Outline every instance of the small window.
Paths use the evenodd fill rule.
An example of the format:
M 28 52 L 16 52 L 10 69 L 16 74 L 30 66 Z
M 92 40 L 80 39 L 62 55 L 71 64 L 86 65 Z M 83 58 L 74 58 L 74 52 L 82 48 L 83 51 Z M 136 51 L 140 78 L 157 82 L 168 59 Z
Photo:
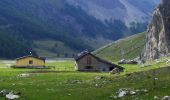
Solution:
M 33 60 L 29 60 L 29 64 L 33 64 Z

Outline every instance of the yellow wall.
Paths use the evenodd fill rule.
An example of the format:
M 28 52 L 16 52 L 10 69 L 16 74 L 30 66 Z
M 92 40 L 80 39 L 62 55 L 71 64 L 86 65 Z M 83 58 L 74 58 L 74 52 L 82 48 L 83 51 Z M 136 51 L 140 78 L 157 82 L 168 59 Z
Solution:
M 45 64 L 44 60 L 39 59 L 32 57 L 25 57 L 27 58 L 23 58 L 16 61 L 16 66 L 19 67 L 30 67 L 28 66 L 33 67 L 35 66 L 36 68 L 36 66 L 39 67 L 45 66 Z M 30 59 L 31 60 L 33 61 L 33 64 L 29 64 Z

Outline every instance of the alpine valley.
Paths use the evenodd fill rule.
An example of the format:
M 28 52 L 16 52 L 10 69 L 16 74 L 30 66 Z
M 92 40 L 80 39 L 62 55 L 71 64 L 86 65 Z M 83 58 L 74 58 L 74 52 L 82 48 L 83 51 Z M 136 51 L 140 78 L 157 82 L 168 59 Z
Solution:
M 113 41 L 117 40 L 121 38 L 141 32 L 145 31 L 149 21 L 150 21 L 152 13 L 154 9 L 159 2 L 159 0 L 0 0 L 0 58 L 14 58 L 18 56 L 26 55 L 31 51 L 41 56 L 52 57 L 72 57 L 76 53 L 81 51 L 87 49 L 91 51 Z

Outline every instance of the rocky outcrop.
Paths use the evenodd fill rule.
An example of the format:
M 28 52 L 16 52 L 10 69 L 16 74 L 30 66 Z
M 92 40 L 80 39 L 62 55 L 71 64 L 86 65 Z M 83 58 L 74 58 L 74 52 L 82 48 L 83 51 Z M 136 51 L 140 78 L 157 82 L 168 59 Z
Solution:
M 169 52 L 170 54 L 170 10 L 169 12 L 170 6 L 170 0 L 162 0 L 160 5 L 155 9 L 153 16 L 153 18 L 148 28 L 148 30 L 146 38 L 146 43 L 143 55 L 143 58 L 146 60 L 152 59 L 150 60 L 156 59 L 160 58 L 159 57 L 167 55 Z

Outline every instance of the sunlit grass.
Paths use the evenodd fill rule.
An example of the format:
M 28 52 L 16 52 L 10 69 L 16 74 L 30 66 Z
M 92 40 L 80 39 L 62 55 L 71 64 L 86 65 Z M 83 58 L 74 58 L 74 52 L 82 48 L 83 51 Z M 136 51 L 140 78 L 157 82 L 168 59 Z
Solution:
M 95 51 L 93 53 L 98 56 L 111 61 L 113 62 L 117 62 L 122 59 L 124 58 L 125 59 L 133 59 L 139 56 L 141 53 L 144 47 L 145 35 L 145 31 L 144 33 L 140 33 L 126 38 L 116 41 L 110 44 L 98 49 Z
M 46 66 L 50 66 L 54 67 L 55 70 L 64 71 L 75 71 L 75 61 L 73 60 L 66 60 L 64 61 L 60 61 L 52 62 L 48 62 L 47 61 Z
M 61 69 L 61 71 L 57 71 L 57 69 L 49 69 L 45 70 L 35 69 L 20 69 L 4 68 L 0 68 L 0 90 L 5 89 L 10 90 L 17 91 L 21 92 L 21 98 L 18 100 L 113 100 L 108 96 L 114 95 L 121 88 L 147 89 L 149 91 L 148 95 L 144 94 L 132 96 L 129 96 L 125 97 L 125 100 L 133 100 L 137 98 L 139 98 L 145 100 L 152 100 L 155 95 L 161 98 L 165 95 L 170 95 L 170 83 L 170 68 L 162 68 L 167 66 L 169 65 L 165 62 L 161 62 L 157 63 L 153 62 L 151 66 L 145 67 L 142 66 L 144 65 L 121 65 L 126 68 L 124 72 L 119 76 L 111 75 L 108 73 L 103 73 L 81 72 L 70 70 L 72 71 L 62 71 L 66 69 Z M 74 67 L 74 61 L 70 61 L 66 60 L 68 61 L 64 61 L 48 62 L 47 64 L 48 66 L 63 67 L 68 67 L 66 66 Z M 19 77 L 17 76 L 22 73 L 29 73 L 31 76 L 27 78 L 23 78 Z M 158 79 L 156 83 L 156 87 L 157 88 L 153 89 L 153 78 L 155 77 L 159 78 Z M 104 76 L 105 78 L 100 80 L 96 80 L 95 77 L 97 76 Z M 48 73 L 31 73 L 38 71 L 36 72 L 43 71 L 49 71 Z M 156 69 L 156 74 L 157 75 L 153 76 L 153 70 L 150 69 Z M 77 83 L 73 81 L 76 80 L 80 81 L 80 83 Z M 127 76 L 128 73 L 131 73 L 130 76 Z M 0 100 L 2 99 L 4 98 L 0 97 Z M 2 66 L 5 64 L 1 64 Z M 53 72 L 49 72 L 51 71 L 55 71 Z M 96 84 L 98 84 L 97 88 Z
M 2 61 L 1 59 L 0 62 L 0 68 L 3 67 L 7 66 L 2 62 Z

